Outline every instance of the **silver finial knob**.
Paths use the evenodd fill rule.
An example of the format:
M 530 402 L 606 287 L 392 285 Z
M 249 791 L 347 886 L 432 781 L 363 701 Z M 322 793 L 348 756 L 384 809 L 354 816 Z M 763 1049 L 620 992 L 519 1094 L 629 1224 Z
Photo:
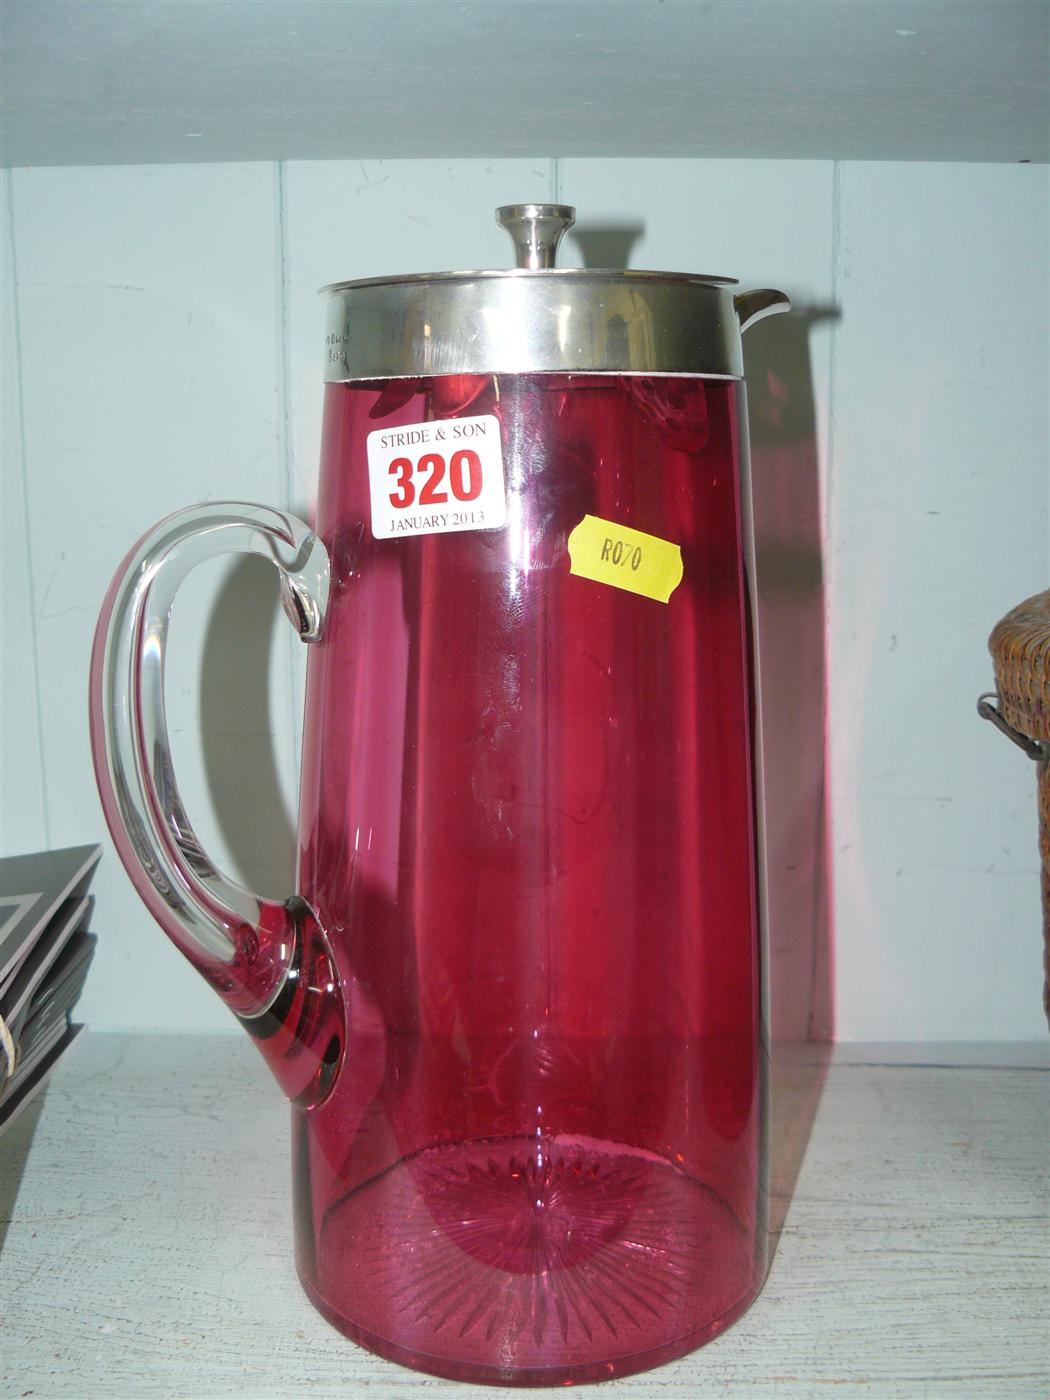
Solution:
M 496 212 L 496 220 L 510 236 L 515 246 L 517 267 L 532 269 L 550 268 L 554 266 L 557 247 L 562 236 L 575 223 L 575 209 L 570 206 L 551 204 L 520 204 L 500 207 Z

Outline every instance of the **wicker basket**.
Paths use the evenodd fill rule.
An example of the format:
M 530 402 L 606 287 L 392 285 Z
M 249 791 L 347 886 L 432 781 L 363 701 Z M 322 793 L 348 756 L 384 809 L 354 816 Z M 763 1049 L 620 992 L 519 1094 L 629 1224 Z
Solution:
M 1038 764 L 1039 829 L 1044 946 L 1044 1009 L 1050 1021 L 1050 590 L 1025 601 L 1004 617 L 993 630 L 988 641 L 996 673 L 997 696 L 981 698 L 978 709 L 1029 754 Z

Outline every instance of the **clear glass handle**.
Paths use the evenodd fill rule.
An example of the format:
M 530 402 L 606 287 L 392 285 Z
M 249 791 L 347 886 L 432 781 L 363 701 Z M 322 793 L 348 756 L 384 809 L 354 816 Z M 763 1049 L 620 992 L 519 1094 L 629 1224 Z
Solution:
M 316 1102 L 333 1079 L 343 1040 L 340 995 L 325 937 L 311 909 L 296 896 L 281 904 L 255 895 L 221 874 L 201 846 L 183 807 L 173 770 L 165 716 L 164 669 L 170 611 L 176 591 L 189 571 L 204 560 L 237 551 L 267 558 L 279 572 L 283 606 L 305 642 L 320 640 L 329 594 L 329 558 L 322 543 L 304 521 L 253 503 L 214 503 L 182 510 L 161 521 L 135 545 L 119 569 L 105 600 L 96 633 L 91 675 L 91 729 L 96 775 L 107 821 L 119 854 L 136 889 L 159 924 L 241 1020 L 259 1044 L 286 1091 L 299 1102 Z

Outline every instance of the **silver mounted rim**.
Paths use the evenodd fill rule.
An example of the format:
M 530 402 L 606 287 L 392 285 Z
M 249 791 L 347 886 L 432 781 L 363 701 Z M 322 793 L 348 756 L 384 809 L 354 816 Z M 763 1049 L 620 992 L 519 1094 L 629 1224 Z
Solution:
M 321 289 L 329 298 L 324 380 L 334 383 L 450 375 L 555 374 L 627 374 L 743 378 L 741 332 L 750 322 L 788 305 L 783 293 L 763 291 L 734 296 L 735 279 L 659 272 L 554 268 L 557 243 L 576 218 L 573 207 L 548 203 L 501 206 L 495 217 L 513 241 L 518 267 L 512 270 L 455 272 L 340 282 Z
M 534 272 L 541 271 L 544 279 L 550 277 L 602 281 L 631 279 L 645 282 L 658 281 L 668 283 L 694 284 L 713 287 L 738 285 L 738 279 L 704 274 L 688 274 L 646 270 L 567 268 L 549 267 L 542 269 L 523 268 L 507 269 L 477 269 L 376 277 L 336 282 L 320 287 L 318 295 L 324 295 L 370 287 L 412 285 L 529 277 Z
M 464 374 L 563 373 L 696 375 L 733 379 L 743 377 L 740 326 L 730 282 L 669 274 L 562 269 L 517 270 L 371 280 L 329 287 L 325 382 Z

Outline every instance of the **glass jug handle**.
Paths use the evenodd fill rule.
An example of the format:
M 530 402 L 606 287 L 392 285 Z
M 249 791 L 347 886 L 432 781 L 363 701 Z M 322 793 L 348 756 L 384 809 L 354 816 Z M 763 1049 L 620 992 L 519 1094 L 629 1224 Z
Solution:
M 277 568 L 285 610 L 305 642 L 320 640 L 329 596 L 329 559 L 323 544 L 302 520 L 266 507 L 242 503 L 213 503 L 182 510 L 161 521 L 132 548 L 110 586 L 96 630 L 91 672 L 91 735 L 97 782 L 110 832 L 133 885 L 159 924 L 220 995 L 256 1041 L 289 1097 L 302 1104 L 318 1102 L 334 1079 L 343 1040 L 341 1000 L 325 936 L 308 905 L 296 896 L 282 903 L 255 896 L 221 873 L 203 850 L 185 813 L 173 772 L 166 722 L 163 682 L 168 625 L 175 593 L 188 572 L 204 560 L 237 551 L 263 556 Z

